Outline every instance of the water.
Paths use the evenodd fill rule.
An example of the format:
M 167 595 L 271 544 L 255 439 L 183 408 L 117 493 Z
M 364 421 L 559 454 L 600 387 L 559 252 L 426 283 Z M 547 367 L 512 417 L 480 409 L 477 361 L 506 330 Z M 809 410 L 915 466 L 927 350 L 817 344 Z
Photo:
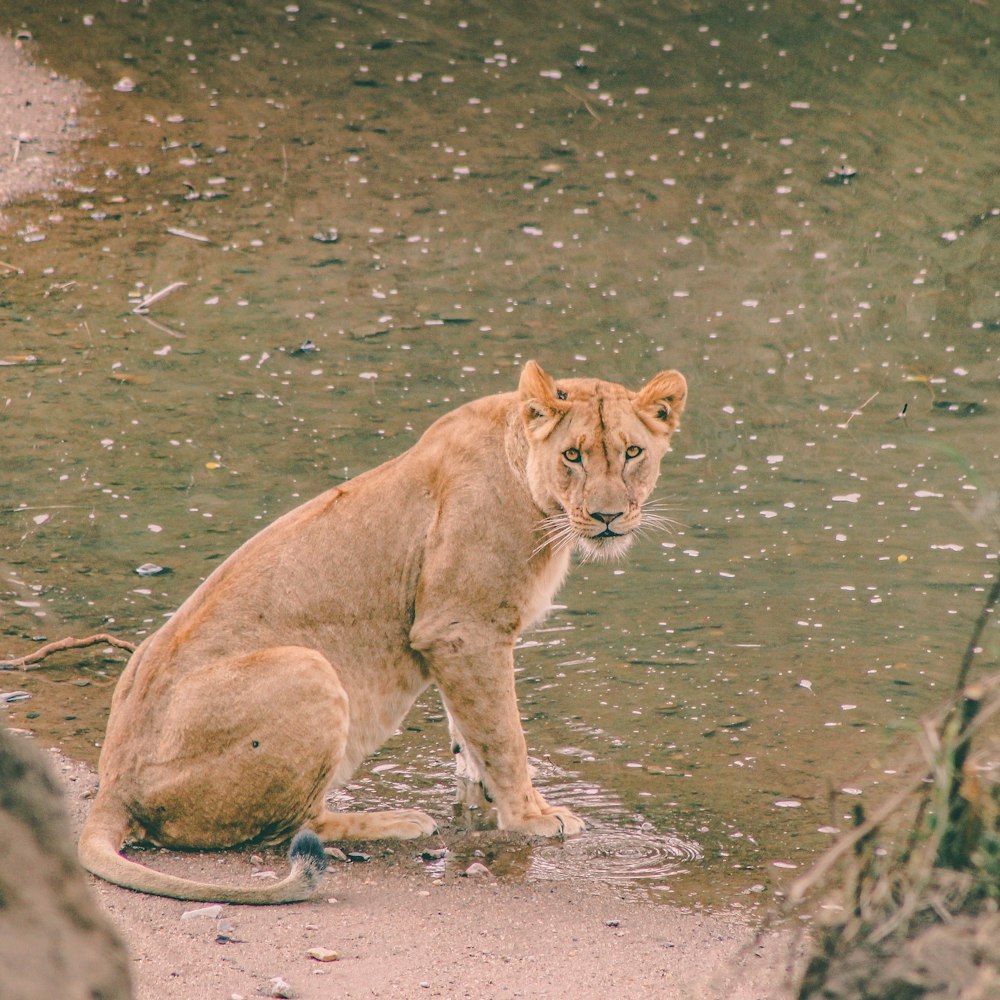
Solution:
M 6 497 L 0 520 L 3 653 L 30 649 L 34 639 L 107 628 L 134 638 L 154 629 L 243 538 L 302 499 L 404 450 L 434 418 L 466 400 L 515 386 L 518 361 L 534 356 L 556 374 L 595 374 L 637 385 L 660 367 L 680 367 L 692 386 L 686 422 L 664 467 L 661 492 L 682 527 L 636 547 L 625 565 L 577 567 L 544 627 L 525 637 L 517 662 L 525 726 L 547 793 L 584 811 L 595 827 L 591 842 L 524 858 L 525 877 L 627 878 L 642 891 L 708 898 L 772 884 L 808 864 L 859 800 L 870 804 L 893 785 L 919 716 L 944 698 L 997 561 L 1000 341 L 997 21 L 988 6 L 823 3 L 590 4 L 366 3 L 72 4 L 6 0 L 0 24 L 32 31 L 38 56 L 92 87 L 82 168 L 55 193 L 11 210 L 0 257 L 23 271 L 0 273 L 0 345 Z M 86 652 L 2 684 L 33 696 L 6 706 L 9 719 L 93 762 L 120 658 Z M 429 696 L 349 792 L 361 807 L 390 802 L 448 811 L 450 764 L 440 706 Z M 981 661 L 996 663 L 999 640 L 991 625 Z M 134 571 L 148 562 L 171 570 L 149 578 Z M 141 300 L 183 281 L 143 311 Z

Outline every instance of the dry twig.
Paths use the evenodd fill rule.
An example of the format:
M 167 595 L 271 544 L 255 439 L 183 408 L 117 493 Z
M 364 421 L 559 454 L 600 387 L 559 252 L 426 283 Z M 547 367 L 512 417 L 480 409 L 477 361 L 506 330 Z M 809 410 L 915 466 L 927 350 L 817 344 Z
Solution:
M 133 653 L 137 645 L 106 633 L 99 633 L 83 638 L 67 637 L 47 644 L 31 653 L 17 658 L 0 661 L 0 670 L 12 670 L 19 669 L 24 670 L 37 669 L 37 663 L 54 653 L 70 649 L 76 649 L 98 644 L 107 644 Z

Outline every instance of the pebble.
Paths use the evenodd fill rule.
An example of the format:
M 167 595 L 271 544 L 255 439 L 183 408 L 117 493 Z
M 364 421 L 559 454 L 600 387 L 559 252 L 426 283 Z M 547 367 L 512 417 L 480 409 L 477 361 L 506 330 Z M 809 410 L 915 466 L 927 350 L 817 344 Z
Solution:
M 204 918 L 218 919 L 222 915 L 223 907 L 220 903 L 208 906 L 189 910 L 182 913 L 180 919 L 185 920 Z
M 337 952 L 323 947 L 315 947 L 307 950 L 307 956 L 319 962 L 333 962 L 338 960 L 339 956 Z
M 295 995 L 293 989 L 289 984 L 279 977 L 275 977 L 270 980 L 269 992 L 266 995 L 270 997 L 285 998 L 293 998 Z
M 466 877 L 475 877 L 492 874 L 487 866 L 479 862 L 473 862 L 462 874 Z
M 170 570 L 155 563 L 148 562 L 136 567 L 134 571 L 136 574 L 144 577 L 164 574 L 170 572 Z

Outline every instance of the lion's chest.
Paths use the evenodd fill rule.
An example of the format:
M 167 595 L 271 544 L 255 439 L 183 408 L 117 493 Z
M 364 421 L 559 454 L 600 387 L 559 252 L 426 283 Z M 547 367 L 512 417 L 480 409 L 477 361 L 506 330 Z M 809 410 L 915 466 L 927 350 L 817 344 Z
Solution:
M 522 620 L 522 631 L 528 630 L 536 625 L 543 619 L 550 608 L 555 596 L 564 580 L 570 565 L 571 551 L 568 546 L 553 554 L 531 581 L 531 588 L 524 605 Z

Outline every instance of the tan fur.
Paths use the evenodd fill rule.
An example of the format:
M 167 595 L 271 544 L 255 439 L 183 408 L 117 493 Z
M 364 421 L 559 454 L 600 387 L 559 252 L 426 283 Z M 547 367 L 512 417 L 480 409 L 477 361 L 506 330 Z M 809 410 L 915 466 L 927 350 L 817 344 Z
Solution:
M 324 808 L 326 790 L 348 780 L 360 762 L 394 732 L 418 695 L 433 681 L 441 691 L 466 772 L 480 781 L 495 806 L 501 828 L 542 836 L 576 835 L 585 824 L 567 808 L 549 805 L 532 786 L 514 688 L 513 647 L 520 632 L 542 618 L 565 574 L 574 545 L 588 558 L 618 557 L 630 544 L 686 400 L 686 384 L 679 372 L 661 372 L 637 393 L 597 379 L 552 380 L 535 362 L 525 364 L 518 391 L 477 400 L 437 420 L 408 452 L 295 509 L 252 538 L 216 569 L 167 623 L 136 650 L 116 688 L 100 768 L 100 789 L 80 842 L 81 861 L 94 873 L 128 888 L 181 898 L 264 903 L 303 897 L 310 888 L 295 872 L 279 886 L 239 890 L 172 879 L 126 859 L 118 853 L 128 839 L 181 848 L 223 848 L 249 842 L 279 843 L 304 825 L 325 840 L 380 837 L 411 838 L 434 832 L 434 820 L 418 811 L 334 815 Z

